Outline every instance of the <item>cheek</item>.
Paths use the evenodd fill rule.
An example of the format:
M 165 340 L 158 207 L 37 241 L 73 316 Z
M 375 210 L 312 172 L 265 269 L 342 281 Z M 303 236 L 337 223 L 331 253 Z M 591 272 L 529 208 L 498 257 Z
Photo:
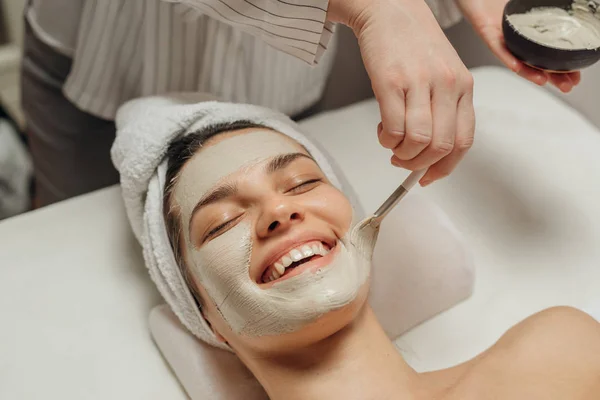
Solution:
M 219 324 L 222 319 L 218 311 L 213 303 L 210 299 L 204 287 L 196 282 L 194 282 L 197 292 L 200 298 L 201 303 L 200 307 L 201 313 L 206 320 L 214 327 Z
M 215 334 L 222 337 L 229 343 L 235 343 L 236 337 L 227 323 L 216 307 L 210 299 L 205 289 L 200 285 L 196 284 L 197 290 L 202 302 L 201 311 L 202 316 L 207 320 Z
M 309 203 L 312 209 L 318 216 L 332 225 L 337 230 L 340 237 L 345 235 L 348 231 L 351 225 L 353 214 L 353 210 L 350 203 L 343 193 L 332 187 L 327 187 L 315 192 L 310 198 Z

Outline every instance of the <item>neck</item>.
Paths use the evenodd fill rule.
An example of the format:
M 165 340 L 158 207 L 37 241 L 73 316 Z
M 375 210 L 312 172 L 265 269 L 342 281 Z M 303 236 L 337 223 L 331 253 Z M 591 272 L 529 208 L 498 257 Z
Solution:
M 326 339 L 294 353 L 273 358 L 255 357 L 245 362 L 268 393 L 271 400 L 309 400 L 326 398 L 331 400 L 344 399 L 411 399 L 419 383 L 418 374 L 408 366 L 384 332 L 370 307 L 366 305 L 353 323 Z

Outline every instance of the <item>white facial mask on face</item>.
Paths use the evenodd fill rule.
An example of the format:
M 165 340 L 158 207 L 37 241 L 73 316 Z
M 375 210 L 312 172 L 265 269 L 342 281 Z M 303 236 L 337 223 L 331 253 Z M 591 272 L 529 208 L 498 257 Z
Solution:
M 199 155 L 192 158 L 184 168 L 175 189 L 175 199 L 181 208 L 188 266 L 195 278 L 204 288 L 224 319 L 235 333 L 254 337 L 283 334 L 297 331 L 329 312 L 339 309 L 353 301 L 369 278 L 371 266 L 371 257 L 375 242 L 375 235 L 370 240 L 356 240 L 350 236 L 356 232 L 367 238 L 368 232 L 353 230 L 338 241 L 331 263 L 314 272 L 307 271 L 263 289 L 249 277 L 250 263 L 252 251 L 252 225 L 247 222 L 242 222 L 204 245 L 199 249 L 195 248 L 190 241 L 188 219 L 196 203 L 220 180 L 242 168 L 248 167 L 279 155 L 299 152 L 289 140 L 272 131 L 259 131 L 232 137 L 201 151 Z

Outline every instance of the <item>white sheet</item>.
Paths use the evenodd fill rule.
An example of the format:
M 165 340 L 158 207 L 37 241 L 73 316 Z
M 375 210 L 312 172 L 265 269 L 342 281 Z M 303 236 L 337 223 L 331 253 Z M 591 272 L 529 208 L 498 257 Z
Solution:
M 178 384 L 152 342 L 148 329 L 148 312 L 162 300 L 150 280 L 142 262 L 141 253 L 129 228 L 118 189 L 111 188 L 8 220 L 0 224 L 0 312 L 1 318 L 0 341 L 0 399 L 177 399 L 185 398 Z
M 419 370 L 446 366 L 472 356 L 494 342 L 510 325 L 545 307 L 562 304 L 584 307 L 598 303 L 600 288 L 600 157 L 600 132 L 573 111 L 538 88 L 495 68 L 475 71 L 477 108 L 479 124 L 476 146 L 452 177 L 421 192 L 449 213 L 473 247 L 478 272 L 474 297 L 412 330 L 397 342 L 408 360 Z M 129 231 L 117 188 L 112 188 L 0 223 L 0 314 L 3 318 L 0 333 L 0 399 L 182 399 L 186 397 L 150 339 L 147 319 L 150 309 L 161 301 L 142 265 L 139 250 Z M 363 198 L 365 208 L 371 211 L 406 174 L 383 167 L 379 178 L 361 172 L 360 150 L 380 152 L 382 166 L 388 163 L 388 153 L 378 147 L 374 130 L 379 119 L 377 105 L 372 100 L 304 123 L 305 127 L 319 132 L 321 142 L 339 157 L 354 159 L 358 169 L 348 177 L 358 191 L 371 194 Z M 362 140 L 351 143 L 342 139 L 349 129 L 365 132 Z

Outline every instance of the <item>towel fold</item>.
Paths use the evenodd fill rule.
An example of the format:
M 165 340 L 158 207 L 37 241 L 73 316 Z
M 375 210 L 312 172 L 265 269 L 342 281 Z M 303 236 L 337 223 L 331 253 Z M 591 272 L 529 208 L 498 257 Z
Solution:
M 246 120 L 269 127 L 296 140 L 309 151 L 333 185 L 341 189 L 341 185 L 330 164 L 322 152 L 301 133 L 297 125 L 285 115 L 265 108 L 251 105 L 224 103 L 202 94 L 185 93 L 136 99 L 123 105 L 116 115 L 117 136 L 111 151 L 112 160 L 120 175 L 122 194 L 128 218 L 137 239 L 142 246 L 144 259 L 150 275 L 165 300 L 184 325 L 197 337 L 214 346 L 229 349 L 226 345 L 218 341 L 207 323 L 202 316 L 178 267 L 168 238 L 162 210 L 167 162 L 165 155 L 171 142 L 191 132 L 189 128 L 193 125 L 194 131 L 217 124 Z

